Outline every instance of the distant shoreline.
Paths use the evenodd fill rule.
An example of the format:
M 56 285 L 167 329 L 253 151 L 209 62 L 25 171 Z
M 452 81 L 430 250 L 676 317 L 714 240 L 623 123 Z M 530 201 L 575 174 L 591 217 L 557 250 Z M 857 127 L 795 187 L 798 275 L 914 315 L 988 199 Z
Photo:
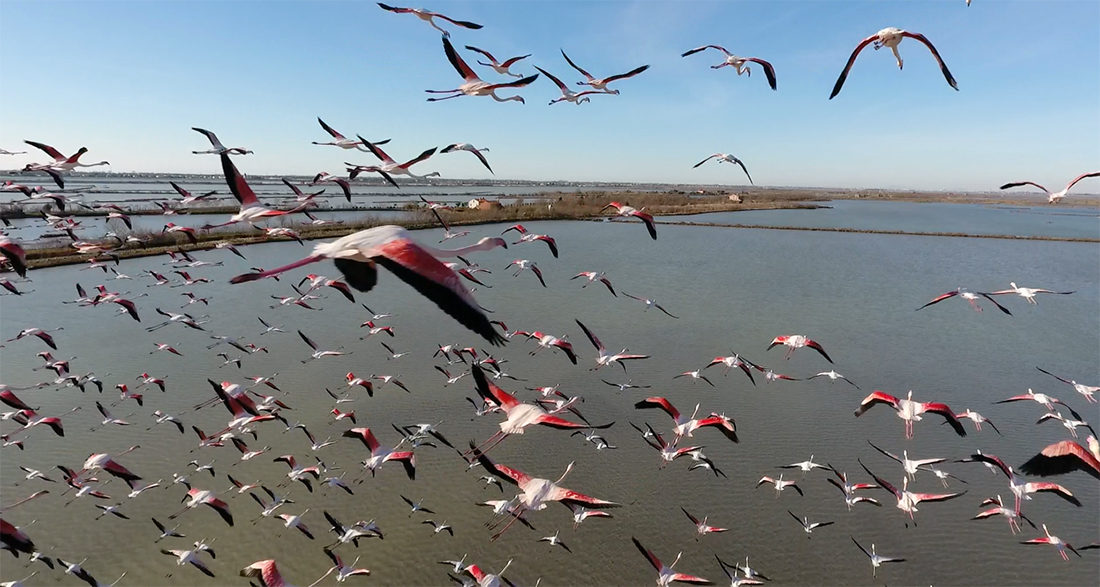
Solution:
M 740 202 L 731 200 L 731 192 L 711 189 L 688 192 L 677 190 L 666 192 L 552 192 L 528 195 L 518 198 L 522 203 L 481 210 L 459 208 L 443 212 L 444 218 L 452 227 L 494 223 L 553 220 L 595 220 L 609 218 L 609 213 L 600 211 L 611 201 L 623 201 L 654 214 L 659 225 L 686 225 L 736 228 L 976 238 L 1078 242 L 1100 242 L 1100 239 L 1036 236 L 998 235 L 945 232 L 927 232 L 821 227 L 791 227 L 728 223 L 661 221 L 659 217 L 771 209 L 810 209 L 823 207 L 820 202 L 831 200 L 854 200 L 953 203 L 1027 206 L 1045 204 L 1045 197 L 1002 199 L 963 194 L 897 193 L 893 192 L 840 194 L 832 191 L 804 190 L 766 190 L 738 192 L 744 199 Z M 199 234 L 199 241 L 193 244 L 181 237 L 159 233 L 145 233 L 139 236 L 149 239 L 145 246 L 115 248 L 110 252 L 120 259 L 156 255 L 178 250 L 192 251 L 212 249 L 217 242 L 241 245 L 292 239 L 259 237 L 246 225 L 240 232 Z M 91 257 L 76 254 L 67 246 L 28 249 L 28 265 L 30 269 L 84 263 Z M 301 225 L 293 227 L 303 241 L 338 237 L 390 222 L 369 218 L 361 222 L 321 226 Z M 412 221 L 399 223 L 411 230 L 440 228 L 429 210 L 408 208 Z M 236 206 L 212 206 L 193 210 L 202 214 L 235 213 Z M 353 211 L 370 213 L 370 209 L 355 207 L 318 209 L 327 212 Z M 1073 201 L 1074 206 L 1100 206 L 1100 196 L 1087 203 Z M 183 224 L 187 214 L 172 216 Z M 80 215 L 105 215 L 100 212 L 86 212 Z M 110 255 L 100 255 L 101 260 L 112 259 Z M 110 246 L 115 241 L 102 241 Z

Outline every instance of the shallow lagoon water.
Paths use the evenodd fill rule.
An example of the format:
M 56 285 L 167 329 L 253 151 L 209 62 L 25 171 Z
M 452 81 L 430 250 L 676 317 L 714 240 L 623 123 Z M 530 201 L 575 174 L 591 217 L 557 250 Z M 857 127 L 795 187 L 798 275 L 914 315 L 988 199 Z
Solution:
M 26 451 L 3 448 L 0 475 L 5 503 L 44 487 L 52 494 L 3 514 L 26 531 L 47 555 L 79 560 L 104 583 L 127 571 L 123 584 L 245 584 L 236 571 L 257 559 L 275 558 L 288 581 L 309 585 L 330 566 L 320 547 L 334 540 L 320 512 L 326 509 L 344 522 L 375 518 L 387 538 L 338 547 L 347 563 L 359 555 L 377 585 L 447 584 L 445 560 L 462 556 L 493 572 L 513 560 L 505 576 L 522 584 L 651 584 L 655 574 L 629 541 L 633 535 L 668 563 L 683 550 L 678 570 L 721 581 L 714 553 L 731 562 L 749 557 L 753 567 L 784 584 L 1087 584 L 1100 569 L 1095 549 L 1065 563 L 1052 548 L 1017 544 L 1042 530 L 1011 534 L 1004 519 L 971 521 L 982 498 L 1010 494 L 1005 479 L 976 464 L 946 462 L 942 467 L 967 481 L 947 489 L 921 472 L 910 487 L 920 492 L 967 491 L 954 501 L 919 505 L 915 525 L 881 489 L 865 493 L 885 503 L 848 510 L 821 470 L 804 475 L 775 467 L 810 457 L 847 471 L 853 481 L 869 481 L 856 460 L 900 485 L 901 467 L 869 448 L 867 440 L 895 453 L 963 458 L 978 448 L 1016 465 L 1068 433 L 1055 423 L 1034 424 L 1044 409 L 1032 403 L 993 404 L 1030 387 L 1060 397 L 1089 420 L 1097 420 L 1097 408 L 1035 366 L 1087 383 L 1100 382 L 1100 248 L 1097 244 L 790 231 L 768 231 L 662 225 L 654 242 L 638 223 L 544 222 L 525 226 L 556 237 L 562 256 L 555 261 L 541 242 L 471 256 L 493 272 L 473 295 L 511 328 L 569 336 L 581 358 L 576 367 L 559 353 L 516 338 L 493 350 L 384 270 L 374 291 L 355 294 L 397 330 L 388 345 L 411 354 L 395 361 L 358 325 L 371 315 L 332 291 L 320 291 L 319 311 L 270 306 L 308 271 L 338 275 L 329 261 L 272 280 L 232 286 L 226 280 L 252 266 L 275 267 L 309 254 L 295 242 L 246 246 L 247 261 L 217 250 L 198 257 L 226 265 L 191 270 L 213 281 L 193 288 L 149 288 L 144 269 L 165 270 L 166 257 L 128 260 L 119 268 L 136 279 L 111 281 L 103 274 L 66 267 L 31 271 L 30 295 L 3 298 L 0 332 L 6 340 L 26 326 L 66 327 L 55 335 L 59 359 L 71 357 L 74 374 L 94 370 L 107 385 L 103 395 L 63 387 L 18 393 L 46 415 L 83 407 L 65 418 L 65 439 L 39 428 L 27 433 Z M 535 395 L 523 388 L 550 385 L 585 398 L 579 409 L 592 423 L 616 422 L 604 435 L 618 449 L 598 451 L 567 431 L 535 428 L 506 440 L 489 455 L 499 463 L 554 480 L 574 461 L 564 486 L 623 504 L 610 519 L 590 519 L 574 530 L 569 512 L 558 504 L 527 515 L 536 531 L 517 526 L 492 543 L 488 509 L 474 504 L 502 496 L 447 447 L 417 449 L 417 479 L 409 481 L 398 464 L 385 464 L 373 478 L 360 469 L 367 450 L 339 434 L 351 424 L 332 421 L 326 387 L 342 393 L 346 372 L 397 374 L 413 393 L 386 386 L 345 405 L 387 445 L 398 439 L 390 424 L 433 422 L 457 446 L 490 436 L 502 416 L 472 417 L 470 376 L 445 388 L 431 353 L 448 343 L 490 350 L 519 381 L 496 382 L 526 400 Z M 270 460 L 284 453 L 308 463 L 314 459 L 302 432 L 264 423 L 249 447 L 272 446 L 268 454 L 241 464 L 233 447 L 196 450 L 197 438 L 160 425 L 149 431 L 152 409 L 161 409 L 209 432 L 222 428 L 229 416 L 219 405 L 194 412 L 191 406 L 213 396 L 206 379 L 248 383 L 243 376 L 272 374 L 292 409 L 283 416 L 337 442 L 315 454 L 337 474 L 352 480 L 353 497 L 335 489 L 285 485 L 287 466 Z M 142 447 L 120 460 L 150 482 L 215 459 L 217 475 L 189 474 L 196 487 L 221 491 L 237 521 L 230 529 L 208 507 L 187 512 L 177 520 L 189 538 L 152 544 L 157 532 L 148 517 L 163 519 L 178 508 L 184 488 L 153 489 L 130 501 L 118 480 L 103 487 L 132 519 L 102 518 L 86 497 L 66 506 L 61 486 L 23 479 L 18 464 L 55 472 L 56 463 L 76 467 L 91 452 L 118 452 L 136 443 Z M 723 412 L 736 420 L 741 442 L 735 445 L 713 430 L 699 430 L 692 439 L 729 477 L 721 479 L 678 460 L 664 468 L 628 422 L 668 432 L 670 418 L 632 405 L 649 394 L 665 396 L 683 411 Z M 1047 494 L 1025 503 L 1024 513 L 1075 545 L 1100 540 L 1100 488 L 1093 478 L 1076 472 L 1059 478 L 1084 504 L 1079 508 Z M 885 406 L 856 418 L 851 414 L 871 388 L 981 411 L 1001 428 L 957 437 L 932 414 L 916 424 L 913 440 L 904 439 L 903 423 Z M 237 336 L 270 350 L 244 358 L 244 368 L 220 367 L 208 334 L 173 325 L 149 334 L 158 307 L 176 312 L 186 289 L 211 298 L 209 307 L 188 307 L 212 334 Z M 863 388 L 824 379 L 751 383 L 738 371 L 705 370 L 715 387 L 673 376 L 732 352 L 799 379 L 834 367 Z M 998 298 L 1014 315 L 972 310 L 959 299 L 913 311 L 936 295 L 959 286 L 988 290 L 1007 288 L 1009 282 L 1076 293 L 1041 297 L 1034 306 L 1013 295 Z M 226 471 L 243 482 L 261 481 L 298 502 L 280 511 L 305 514 L 314 541 L 270 518 L 251 523 L 260 508 L 249 498 L 227 493 Z M 145 407 L 129 401 L 111 409 L 135 425 L 99 429 L 94 400 L 115 401 L 111 387 L 144 372 L 167 379 L 168 392 L 145 389 Z M 4 384 L 20 386 L 50 379 L 34 353 L 47 348 L 33 338 L 6 343 L 0 364 Z M 60 304 L 76 297 L 75 282 L 139 295 L 140 325 L 108 308 Z M 158 548 L 186 548 L 199 536 L 215 540 L 214 581 L 158 553 Z M 653 355 L 651 359 L 590 371 L 595 354 L 574 320 L 582 320 L 609 346 Z M 585 270 L 604 270 L 617 291 L 655 299 L 680 319 L 569 278 Z M 821 342 L 836 365 L 804 348 L 785 361 L 782 348 L 765 350 L 774 335 L 804 333 Z M 880 567 L 877 579 L 849 536 L 908 562 Z M 300 328 L 326 349 L 341 346 L 352 354 L 301 364 L 310 351 L 293 332 Z M 806 496 L 754 486 L 761 475 L 797 479 Z M 731 531 L 697 539 L 681 507 Z M 547 289 L 526 271 L 515 277 L 504 266 L 518 257 L 534 259 L 545 274 Z M 807 538 L 786 510 L 834 523 Z M 4 553 L 3 580 L 21 579 L 32 571 Z M 433 535 L 424 518 L 447 519 L 456 536 Z M 399 495 L 419 500 L 438 513 L 410 515 Z M 573 554 L 536 541 L 559 530 Z M 599 380 L 652 385 L 651 389 L 620 392 Z M 154 342 L 169 342 L 186 355 L 149 354 Z M 44 570 L 32 582 L 79 583 Z M 287 331 L 262 336 L 258 315 Z M 486 225 L 465 240 L 499 233 L 508 225 Z M 420 242 L 435 243 L 438 231 L 413 233 Z

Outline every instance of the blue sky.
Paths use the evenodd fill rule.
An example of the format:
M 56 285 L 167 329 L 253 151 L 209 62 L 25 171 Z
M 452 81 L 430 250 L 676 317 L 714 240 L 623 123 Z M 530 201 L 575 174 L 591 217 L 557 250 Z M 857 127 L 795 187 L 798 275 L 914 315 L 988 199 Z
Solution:
M 757 185 L 988 191 L 1007 181 L 1030 179 L 1057 190 L 1079 173 L 1100 169 L 1100 2 L 1041 0 L 931 0 L 703 2 L 689 1 L 518 2 L 424 0 L 428 9 L 485 26 L 472 31 L 444 24 L 466 60 L 477 57 L 460 46 L 480 46 L 502 59 L 532 52 L 519 71 L 532 74 L 536 64 L 570 83 L 582 79 L 562 60 L 559 49 L 598 77 L 650 64 L 648 72 L 616 83 L 621 95 L 596 96 L 588 104 L 546 104 L 561 93 L 543 77 L 520 91 L 527 104 L 471 96 L 430 104 L 424 89 L 451 89 L 462 82 L 445 58 L 439 33 L 413 15 L 385 12 L 372 2 L 137 1 L 81 2 L 3 0 L 0 4 L 0 148 L 24 151 L 24 138 L 52 144 L 67 153 L 87 145 L 86 161 L 110 160 L 112 170 L 218 173 L 217 158 L 189 153 L 208 146 L 192 125 L 214 130 L 227 146 L 246 146 L 256 153 L 236 160 L 244 173 L 309 175 L 324 170 L 340 174 L 344 161 L 369 164 L 370 155 L 309 144 L 328 139 L 315 119 L 317 115 L 346 135 L 393 139 L 385 148 L 398 161 L 455 141 L 490 147 L 488 157 L 499 179 L 665 182 L 738 185 L 746 182 L 739 168 L 713 161 L 694 170 L 691 166 L 713 152 L 731 152 L 744 161 Z M 848 56 L 860 40 L 889 25 L 924 34 L 934 43 L 960 85 L 957 93 L 947 85 L 928 51 L 913 39 L 902 40 L 903 72 L 887 50 L 862 52 L 838 98 L 826 99 Z M 709 67 L 722 61 L 714 50 L 681 58 L 682 51 L 705 44 L 720 44 L 739 55 L 768 59 L 777 71 L 778 91 L 771 92 L 759 67 L 748 77 Z M 471 154 L 462 152 L 437 156 L 413 169 L 454 178 L 490 177 Z M 33 153 L 0 159 L 3 169 L 43 159 Z M 499 79 L 491 70 L 474 65 L 485 80 Z M 1082 182 L 1076 189 L 1097 194 L 1100 187 Z

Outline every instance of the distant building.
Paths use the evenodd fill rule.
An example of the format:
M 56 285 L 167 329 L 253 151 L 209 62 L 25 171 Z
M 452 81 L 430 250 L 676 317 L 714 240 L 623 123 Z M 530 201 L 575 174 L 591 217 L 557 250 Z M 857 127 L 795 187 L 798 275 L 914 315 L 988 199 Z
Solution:
M 502 204 L 498 201 L 485 199 L 486 198 L 476 198 L 470 200 L 467 205 L 469 209 L 486 210 L 499 209 L 503 208 Z
M 742 203 L 742 197 L 738 194 L 729 194 L 727 197 L 729 201 L 733 202 L 734 203 Z

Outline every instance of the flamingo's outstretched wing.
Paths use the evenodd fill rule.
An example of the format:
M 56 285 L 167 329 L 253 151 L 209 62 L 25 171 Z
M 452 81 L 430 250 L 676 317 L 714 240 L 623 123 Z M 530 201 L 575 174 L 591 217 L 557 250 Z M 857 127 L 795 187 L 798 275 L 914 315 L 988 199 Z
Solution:
M 831 101 L 840 91 L 849 73 L 851 68 L 859 54 L 865 47 L 877 39 L 879 35 L 875 34 L 862 40 L 856 47 L 852 53 L 844 68 L 839 76 L 829 97 Z
M 903 31 L 902 35 L 906 37 L 912 38 L 924 44 L 929 49 L 936 60 L 948 84 L 954 89 L 958 91 L 957 83 L 950 72 L 937 50 L 929 40 L 922 34 Z

